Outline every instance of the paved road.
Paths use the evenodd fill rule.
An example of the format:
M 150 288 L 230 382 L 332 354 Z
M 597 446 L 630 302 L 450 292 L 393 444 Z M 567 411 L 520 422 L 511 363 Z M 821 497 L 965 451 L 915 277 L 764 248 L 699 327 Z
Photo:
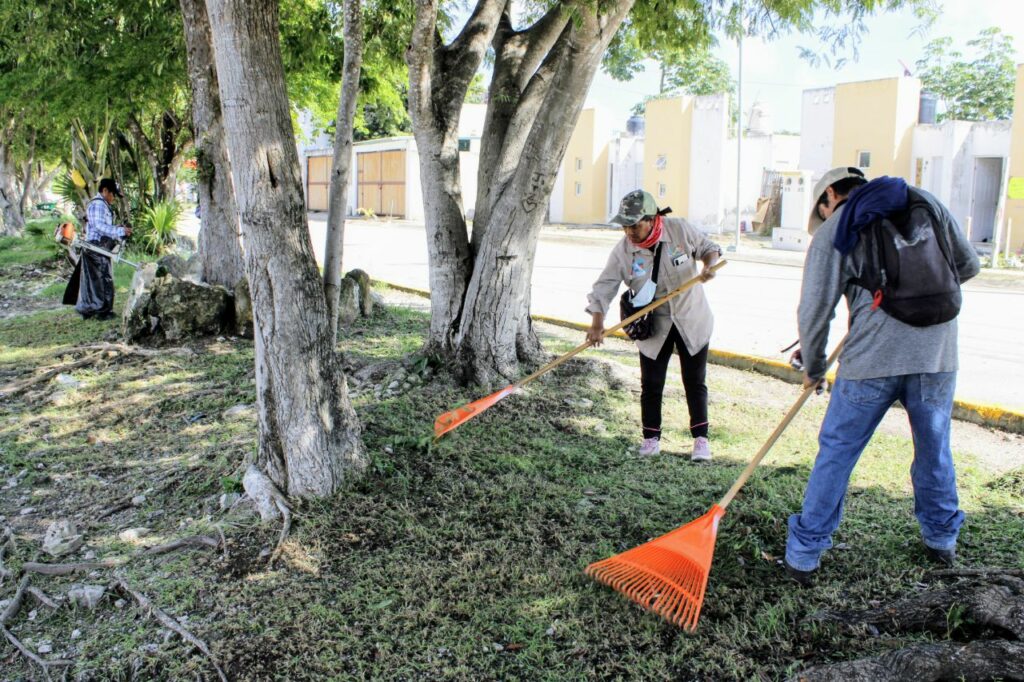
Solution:
M 749 254 L 745 251 L 732 261 L 706 289 L 716 317 L 712 347 L 777 360 L 786 359 L 779 351 L 797 338 L 795 307 L 799 296 L 802 254 Z M 1024 411 L 1024 278 L 1018 278 L 1017 286 L 997 286 L 984 282 L 970 282 L 964 288 L 964 304 L 960 317 L 960 369 L 957 398 Z M 533 313 L 589 324 L 589 315 L 585 313 L 586 295 L 603 266 L 616 235 L 610 231 L 545 230 L 538 246 L 533 281 Z M 362 268 L 375 278 L 421 289 L 428 289 L 428 270 L 424 227 L 415 223 L 359 220 L 346 223 L 344 269 Z M 323 214 L 310 215 L 311 238 L 319 261 L 323 258 L 325 224 Z M 832 345 L 839 340 L 848 322 L 844 303 L 840 303 L 830 336 Z M 766 258 L 777 262 L 754 262 Z

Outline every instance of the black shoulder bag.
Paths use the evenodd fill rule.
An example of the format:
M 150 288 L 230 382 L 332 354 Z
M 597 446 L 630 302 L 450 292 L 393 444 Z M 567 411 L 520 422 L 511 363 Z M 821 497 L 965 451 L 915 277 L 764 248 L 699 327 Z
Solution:
M 645 340 L 651 337 L 654 331 L 653 309 L 622 328 L 627 335 L 633 341 Z M 626 319 L 640 310 L 644 306 L 636 307 L 632 306 L 632 291 L 627 289 L 620 297 L 620 320 Z M 655 250 L 655 255 L 651 280 L 656 287 L 659 268 L 662 242 L 659 242 Z

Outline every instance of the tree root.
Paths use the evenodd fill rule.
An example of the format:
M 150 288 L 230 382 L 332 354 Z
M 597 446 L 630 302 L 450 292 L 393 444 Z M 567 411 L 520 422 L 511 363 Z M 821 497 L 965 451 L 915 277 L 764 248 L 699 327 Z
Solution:
M 207 536 L 190 536 L 170 542 L 164 544 L 151 547 L 142 552 L 143 555 L 150 556 L 165 554 L 184 548 L 192 547 L 201 548 L 206 547 L 216 549 L 220 547 L 222 543 L 219 539 Z
M 49 668 L 54 667 L 65 667 L 73 665 L 73 661 L 62 659 L 58 659 L 50 661 L 45 661 L 25 647 L 5 626 L 0 626 L 0 629 L 9 642 L 23 655 L 41 668 L 46 679 L 50 680 Z
M 33 376 L 19 381 L 12 382 L 0 388 L 0 398 L 10 397 L 18 394 L 37 384 L 48 380 L 61 373 L 95 363 L 103 358 L 103 354 L 98 351 L 77 360 L 59 365 L 52 366 Z
M 40 589 L 31 586 L 27 588 L 27 592 L 33 596 L 38 601 L 44 605 L 52 609 L 57 609 L 61 606 Z
M 155 605 L 147 597 L 132 589 L 123 579 L 118 578 L 116 582 L 116 588 L 134 599 L 137 603 L 160 623 L 173 631 L 202 652 L 212 664 L 221 680 L 227 682 L 227 678 L 224 672 L 205 643 L 183 627 L 174 619 Z
M 1024 580 L 1008 575 L 989 574 L 986 582 L 961 582 L 944 589 L 928 590 L 912 597 L 880 608 L 857 612 L 827 612 L 813 615 L 810 619 L 822 622 L 836 622 L 856 629 L 871 626 L 888 631 L 926 631 L 946 635 L 961 623 L 969 623 L 974 627 L 988 627 L 1002 632 L 1017 640 L 1024 640 Z
M 100 562 L 81 562 L 75 563 L 53 564 L 34 562 L 25 562 L 22 567 L 26 573 L 35 573 L 52 576 L 63 576 L 72 574 L 77 572 L 115 568 L 126 562 L 126 559 L 116 560 L 111 559 Z
M 1024 679 L 1024 643 L 999 640 L 984 640 L 967 643 L 946 642 L 916 646 L 887 653 L 877 657 L 813 667 L 791 678 L 791 682 L 901 682 L 905 680 L 920 682 L 937 682 L 945 680 L 959 680 Z
M 952 576 L 972 576 L 975 580 L 958 582 L 944 589 L 932 589 L 880 608 L 854 612 L 824 612 L 810 616 L 809 621 L 840 624 L 858 633 L 866 629 L 874 632 L 927 631 L 946 637 L 957 631 L 995 631 L 1018 641 L 987 639 L 967 642 L 951 641 L 913 646 L 874 657 L 813 667 L 790 678 L 798 682 L 884 682 L 911 679 L 927 682 L 954 679 L 962 680 L 1024 679 L 1024 604 L 1024 580 L 1015 576 L 1012 570 L 992 569 L 960 569 L 936 572 Z
M 243 487 L 249 496 L 256 504 L 261 516 L 264 521 L 273 520 L 279 512 L 283 520 L 282 530 L 276 546 L 272 552 L 268 561 L 268 566 L 272 566 L 280 556 L 285 541 L 290 533 L 292 516 L 290 507 L 285 497 L 269 477 L 255 466 L 250 464 L 243 477 Z

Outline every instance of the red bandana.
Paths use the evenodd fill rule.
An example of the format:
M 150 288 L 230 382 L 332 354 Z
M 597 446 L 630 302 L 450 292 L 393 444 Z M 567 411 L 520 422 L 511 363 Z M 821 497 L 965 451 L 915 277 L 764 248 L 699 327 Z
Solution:
M 659 215 L 655 215 L 653 222 L 653 227 L 647 238 L 641 242 L 636 242 L 631 239 L 631 243 L 642 248 L 650 250 L 655 246 L 662 236 L 663 230 L 663 217 Z

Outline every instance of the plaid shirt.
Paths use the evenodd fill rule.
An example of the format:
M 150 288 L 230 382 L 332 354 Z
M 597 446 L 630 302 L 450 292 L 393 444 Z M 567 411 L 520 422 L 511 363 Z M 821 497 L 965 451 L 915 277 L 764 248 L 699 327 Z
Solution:
M 113 225 L 113 213 L 106 200 L 98 194 L 88 204 L 87 211 L 86 241 L 97 241 L 103 236 L 121 240 L 126 234 L 123 227 Z

